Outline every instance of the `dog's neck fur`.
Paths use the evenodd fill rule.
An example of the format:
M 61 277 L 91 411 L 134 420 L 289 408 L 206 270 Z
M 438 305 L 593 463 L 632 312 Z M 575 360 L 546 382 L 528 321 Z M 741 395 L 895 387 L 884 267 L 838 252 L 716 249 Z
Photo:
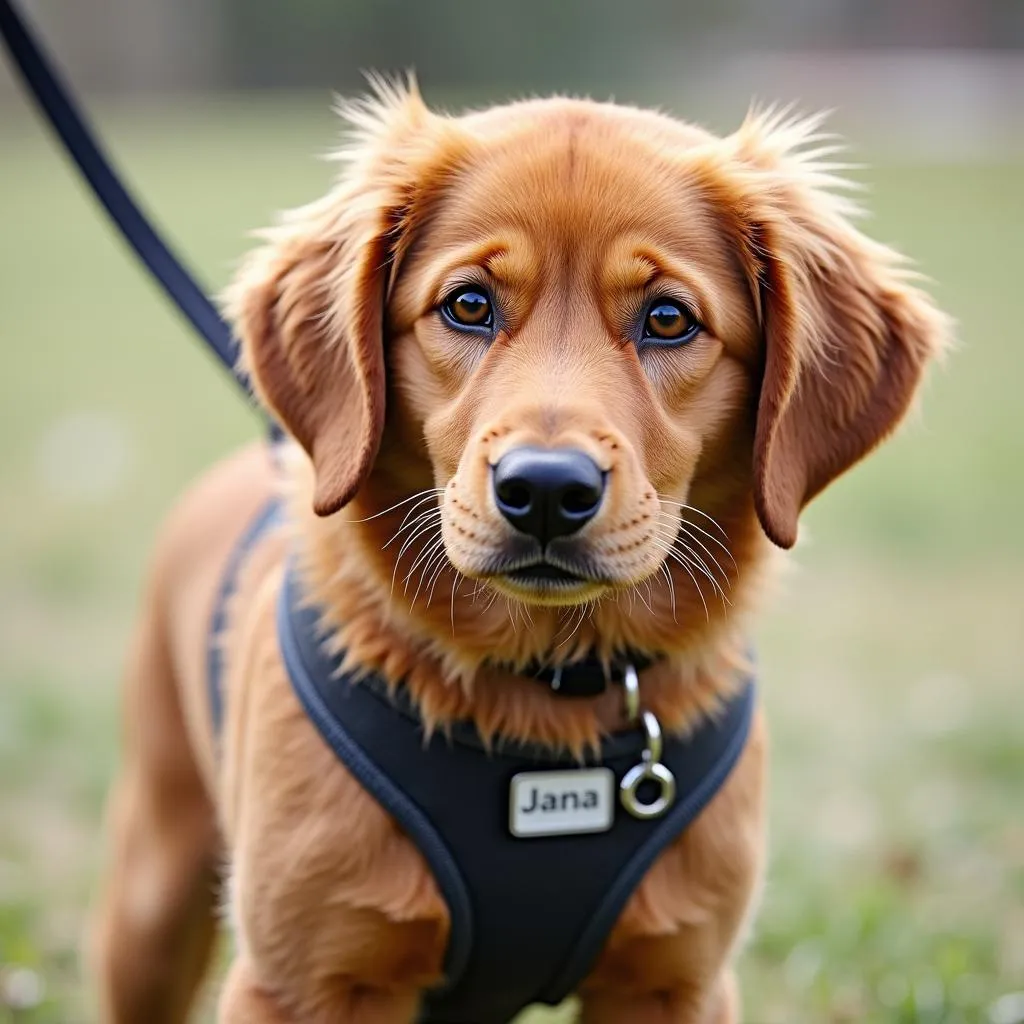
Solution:
M 408 532 L 396 537 L 411 503 L 383 512 L 403 498 L 371 478 L 355 501 L 335 515 L 321 520 L 311 510 L 312 479 L 307 461 L 293 450 L 286 459 L 289 504 L 304 583 L 353 668 L 369 669 L 408 689 L 430 728 L 463 718 L 474 721 L 483 736 L 532 740 L 581 752 L 622 723 L 621 692 L 614 686 L 598 697 L 579 700 L 560 698 L 534 680 L 497 666 L 523 666 L 535 659 L 552 663 L 575 660 L 591 652 L 604 658 L 630 648 L 659 658 L 641 677 L 642 700 L 668 730 L 684 730 L 731 692 L 748 664 L 748 618 L 766 578 L 773 552 L 758 525 L 751 502 L 740 502 L 730 516 L 717 516 L 733 560 L 724 560 L 726 603 L 704 579 L 703 594 L 686 572 L 673 570 L 674 596 L 662 577 L 585 607 L 524 607 L 455 572 L 445 560 L 434 581 L 429 573 L 423 586 L 412 566 L 438 533 L 430 529 L 408 546 L 396 571 L 396 557 Z

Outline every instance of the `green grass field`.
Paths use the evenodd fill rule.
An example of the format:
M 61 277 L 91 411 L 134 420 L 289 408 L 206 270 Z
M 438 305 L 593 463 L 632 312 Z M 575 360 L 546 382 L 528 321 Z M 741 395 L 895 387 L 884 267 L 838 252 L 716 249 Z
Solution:
M 895 442 L 832 489 L 810 511 L 794 567 L 757 636 L 773 744 L 771 864 L 763 908 L 742 964 L 747 1024 L 847 1022 L 1008 1023 L 1024 1019 L 1024 944 L 1024 690 L 1020 683 L 1024 654 L 1024 407 L 1017 303 L 1024 260 L 1024 166 L 917 166 L 899 162 L 868 172 L 873 233 L 915 255 L 960 327 L 961 348 L 929 384 L 921 416 Z M 0 645 L 0 971 L 12 990 L 12 964 L 34 969 L 45 988 L 35 1010 L 0 1009 L 0 1020 L 64 1024 L 90 1019 L 78 964 L 80 932 L 102 852 L 101 805 L 118 756 L 117 678 L 150 539 L 163 511 L 194 472 L 257 431 L 255 420 L 116 241 L 38 124 L 9 110 L 0 112 Z M 219 102 L 109 112 L 101 124 L 147 200 L 212 286 L 223 285 L 250 229 L 266 222 L 273 209 L 309 199 L 324 189 L 329 170 L 312 158 L 333 139 L 325 101 Z

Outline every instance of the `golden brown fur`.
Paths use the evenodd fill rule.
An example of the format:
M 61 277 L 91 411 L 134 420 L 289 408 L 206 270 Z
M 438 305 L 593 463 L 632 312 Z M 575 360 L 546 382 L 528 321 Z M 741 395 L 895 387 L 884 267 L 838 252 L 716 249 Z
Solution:
M 113 864 L 98 916 L 94 953 L 107 1020 L 125 1022 L 182 1021 L 210 949 L 215 868 L 228 864 L 225 902 L 238 947 L 218 1008 L 226 1022 L 411 1022 L 421 990 L 438 980 L 448 931 L 447 910 L 420 854 L 324 745 L 290 690 L 276 647 L 272 606 L 289 544 L 349 659 L 408 687 L 430 724 L 470 717 L 484 735 L 532 738 L 580 752 L 622 722 L 616 694 L 568 703 L 494 665 L 631 648 L 664 656 L 642 676 L 642 699 L 671 731 L 689 727 L 735 685 L 749 624 L 776 546 L 792 546 L 802 506 L 897 426 L 946 325 L 892 253 L 853 228 L 812 123 L 756 114 L 725 140 L 657 114 L 575 100 L 531 101 L 451 119 L 427 111 L 414 89 L 380 87 L 377 97 L 345 111 L 355 130 L 338 184 L 326 197 L 287 216 L 242 267 L 229 302 L 259 394 L 295 438 L 281 475 L 254 449 L 215 470 L 178 508 L 162 539 L 129 672 L 126 767 L 112 799 Z M 698 821 L 659 859 L 634 895 L 580 994 L 583 1020 L 723 1024 L 739 1020 L 730 964 L 757 890 L 763 855 L 765 736 L 760 719 L 738 767 Z M 489 499 L 490 466 L 519 445 L 579 448 L 608 474 L 606 501 L 573 550 L 593 570 L 590 581 L 559 590 L 520 584 L 492 568 L 520 542 Z M 243 522 L 277 486 L 287 491 L 289 526 L 260 548 L 244 572 L 227 636 L 226 725 L 216 756 L 205 701 L 203 643 L 217 578 Z M 667 290 L 687 300 L 705 327 L 685 348 L 638 351 L 628 325 L 646 300 Z M 488 343 L 447 329 L 435 311 L 452 286 L 485 283 L 502 309 L 498 335 Z

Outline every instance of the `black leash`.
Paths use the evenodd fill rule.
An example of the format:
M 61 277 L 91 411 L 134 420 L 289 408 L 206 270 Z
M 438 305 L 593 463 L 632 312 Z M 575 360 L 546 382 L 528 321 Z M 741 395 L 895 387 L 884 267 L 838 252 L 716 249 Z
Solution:
M 0 0 L 0 33 L 26 85 L 65 147 L 121 234 L 173 302 L 248 396 L 252 394 L 249 382 L 236 366 L 238 347 L 232 332 L 207 295 L 159 234 L 125 187 L 52 64 L 22 18 L 9 0 Z

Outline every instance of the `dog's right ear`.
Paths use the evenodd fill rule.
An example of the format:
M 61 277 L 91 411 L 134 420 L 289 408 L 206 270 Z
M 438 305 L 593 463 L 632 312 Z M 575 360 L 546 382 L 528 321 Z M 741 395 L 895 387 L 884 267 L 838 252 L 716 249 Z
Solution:
M 426 109 L 413 83 L 403 88 L 374 82 L 376 96 L 341 110 L 356 130 L 352 145 L 339 156 L 348 166 L 340 183 L 327 197 L 290 213 L 263 236 L 267 244 L 247 257 L 226 297 L 226 308 L 242 344 L 242 368 L 250 375 L 258 397 L 307 452 L 315 470 L 314 510 L 323 517 L 333 513 L 352 500 L 372 468 L 381 440 L 385 414 L 384 308 L 387 288 L 416 219 L 416 193 L 426 169 L 431 124 L 442 121 Z
M 382 328 L 383 284 L 387 255 L 377 236 L 333 240 L 318 233 L 312 225 L 288 239 L 279 238 L 249 261 L 235 287 L 237 298 L 233 302 L 236 331 L 241 339 L 244 365 L 261 400 L 309 454 L 315 471 L 314 509 L 318 515 L 330 515 L 351 500 L 370 471 L 382 436 L 385 396 Z

